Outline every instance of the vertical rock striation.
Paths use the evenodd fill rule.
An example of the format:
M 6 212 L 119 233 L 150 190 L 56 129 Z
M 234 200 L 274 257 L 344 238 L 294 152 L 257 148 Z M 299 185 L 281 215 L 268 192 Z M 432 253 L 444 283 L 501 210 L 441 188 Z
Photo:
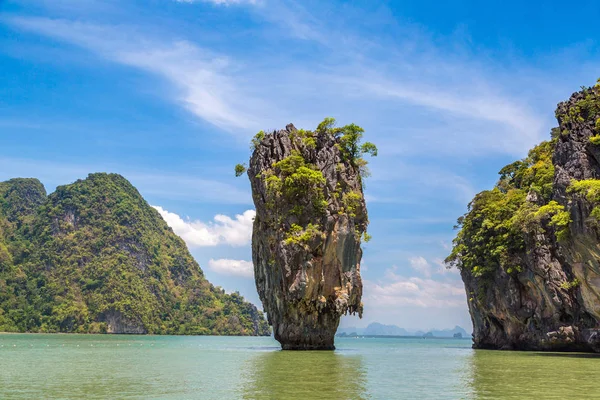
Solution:
M 360 244 L 368 223 L 367 212 L 363 194 L 361 173 L 365 163 L 360 157 L 356 141 L 350 144 L 344 130 L 361 129 L 353 125 L 342 128 L 332 128 L 332 120 L 320 125 L 315 132 L 298 130 L 291 124 L 284 129 L 267 134 L 259 133 L 254 141 L 255 147 L 248 170 L 256 211 L 253 231 L 252 248 L 256 285 L 276 338 L 284 349 L 334 349 L 334 337 L 340 318 L 345 313 L 362 315 L 360 263 L 362 255 Z
M 558 105 L 556 112 L 559 127 L 553 130 L 553 139 L 538 146 L 530 152 L 528 158 L 505 167 L 500 173 L 501 178 L 495 189 L 478 194 L 470 205 L 468 213 L 458 221 L 462 229 L 454 242 L 454 249 L 447 261 L 459 266 L 466 290 L 474 329 L 474 348 L 538 350 L 600 351 L 600 84 L 573 94 L 569 100 Z

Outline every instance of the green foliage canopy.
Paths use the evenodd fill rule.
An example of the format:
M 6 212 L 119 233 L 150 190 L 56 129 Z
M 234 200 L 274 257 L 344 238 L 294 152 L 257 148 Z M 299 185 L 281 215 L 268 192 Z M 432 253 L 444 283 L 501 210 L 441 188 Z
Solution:
M 569 213 L 560 205 L 554 201 L 550 201 L 554 172 L 552 161 L 553 141 L 542 143 L 531 150 L 526 158 L 508 165 L 499 172 L 500 178 L 495 188 L 478 194 L 469 205 L 468 212 L 458 220 L 459 231 L 453 242 L 453 249 L 445 262 L 457 266 L 462 270 L 486 281 L 501 267 L 509 273 L 521 271 L 521 256 L 525 248 L 526 236 L 537 230 L 543 230 L 545 226 L 554 227 L 558 241 L 568 238 L 568 226 L 571 221 Z M 539 202 L 525 200 L 530 193 L 538 196 Z

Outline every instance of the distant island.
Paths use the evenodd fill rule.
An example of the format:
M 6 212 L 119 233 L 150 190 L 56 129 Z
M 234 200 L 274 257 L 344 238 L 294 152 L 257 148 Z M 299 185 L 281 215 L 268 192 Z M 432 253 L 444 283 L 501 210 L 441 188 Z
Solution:
M 183 240 L 177 236 L 158 213 L 124 177 L 115 174 L 97 173 L 69 185 L 59 187 L 49 196 L 40 180 L 19 178 L 0 183 L 0 332 L 171 334 L 202 335 L 270 335 L 270 330 L 262 313 L 237 293 L 229 294 L 208 282 L 199 266 L 189 252 Z
M 440 330 L 434 329 L 427 331 L 418 330 L 416 331 L 410 331 L 395 325 L 386 325 L 375 322 L 370 324 L 365 328 L 347 327 L 349 328 L 339 328 L 337 332 L 336 336 L 340 337 L 355 336 L 365 336 L 372 337 L 376 336 L 383 337 L 417 337 L 440 338 L 470 338 L 471 336 L 466 330 L 459 326 L 455 326 L 454 328 Z

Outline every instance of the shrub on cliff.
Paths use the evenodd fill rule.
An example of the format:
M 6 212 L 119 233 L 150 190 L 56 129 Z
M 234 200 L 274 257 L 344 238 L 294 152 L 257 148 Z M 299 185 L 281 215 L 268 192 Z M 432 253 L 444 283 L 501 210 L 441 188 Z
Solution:
M 553 141 L 543 142 L 531 150 L 526 158 L 508 165 L 499 171 L 500 178 L 495 189 L 478 193 L 469 205 L 467 213 L 458 220 L 457 226 L 460 230 L 453 242 L 453 250 L 446 260 L 448 264 L 456 266 L 462 270 L 484 280 L 489 280 L 498 268 L 503 268 L 507 271 L 514 272 L 519 271 L 525 246 L 526 237 L 537 230 L 553 227 L 559 240 L 564 240 L 568 235 L 569 214 L 565 211 L 564 207 L 553 201 L 549 201 L 552 193 L 554 172 L 552 161 Z
M 364 129 L 355 124 L 350 124 L 337 128 L 335 118 L 328 117 L 323 120 L 314 131 L 301 129 L 292 131 L 289 136 L 294 148 L 288 156 L 272 165 L 269 169 L 263 171 L 261 177 L 265 182 L 268 190 L 272 195 L 267 205 L 279 221 L 286 204 L 293 205 L 286 211 L 300 218 L 300 226 L 308 232 L 314 230 L 307 227 L 308 221 L 305 214 L 315 212 L 321 215 L 330 204 L 325 198 L 326 180 L 322 172 L 313 164 L 307 162 L 303 153 L 315 149 L 319 136 L 330 136 L 336 138 L 336 146 L 340 152 L 342 162 L 346 161 L 359 172 L 361 179 L 368 175 L 367 162 L 362 155 L 378 156 L 378 148 L 371 142 L 362 142 Z M 352 192 L 345 192 L 343 188 L 338 186 L 334 194 L 334 198 L 341 199 L 338 213 L 347 213 L 353 217 L 363 194 Z M 264 131 L 260 131 L 251 141 L 251 149 L 255 151 L 268 136 Z M 236 178 L 246 172 L 246 165 L 238 164 L 234 167 Z M 290 226 L 288 239 L 292 242 L 297 235 Z M 368 233 L 364 238 L 371 239 Z

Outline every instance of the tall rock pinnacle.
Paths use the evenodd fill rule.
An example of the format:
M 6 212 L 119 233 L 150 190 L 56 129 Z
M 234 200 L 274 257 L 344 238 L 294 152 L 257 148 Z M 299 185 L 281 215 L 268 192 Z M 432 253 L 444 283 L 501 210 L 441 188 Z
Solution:
M 375 156 L 378 150 L 369 142 L 359 145 L 363 129 L 353 124 L 335 129 L 333 119 L 328 118 L 314 131 L 297 130 L 291 123 L 285 129 L 266 134 L 260 131 L 253 141 L 254 149 L 248 170 L 256 211 L 253 230 L 252 247 L 256 286 L 275 336 L 284 349 L 310 350 L 315 349 L 334 349 L 334 337 L 341 315 L 349 313 L 362 315 L 360 263 L 362 255 L 361 238 L 368 238 L 366 231 L 368 220 L 362 184 L 367 162 L 361 157 L 365 152 Z M 235 170 L 238 175 L 244 171 L 239 165 Z

